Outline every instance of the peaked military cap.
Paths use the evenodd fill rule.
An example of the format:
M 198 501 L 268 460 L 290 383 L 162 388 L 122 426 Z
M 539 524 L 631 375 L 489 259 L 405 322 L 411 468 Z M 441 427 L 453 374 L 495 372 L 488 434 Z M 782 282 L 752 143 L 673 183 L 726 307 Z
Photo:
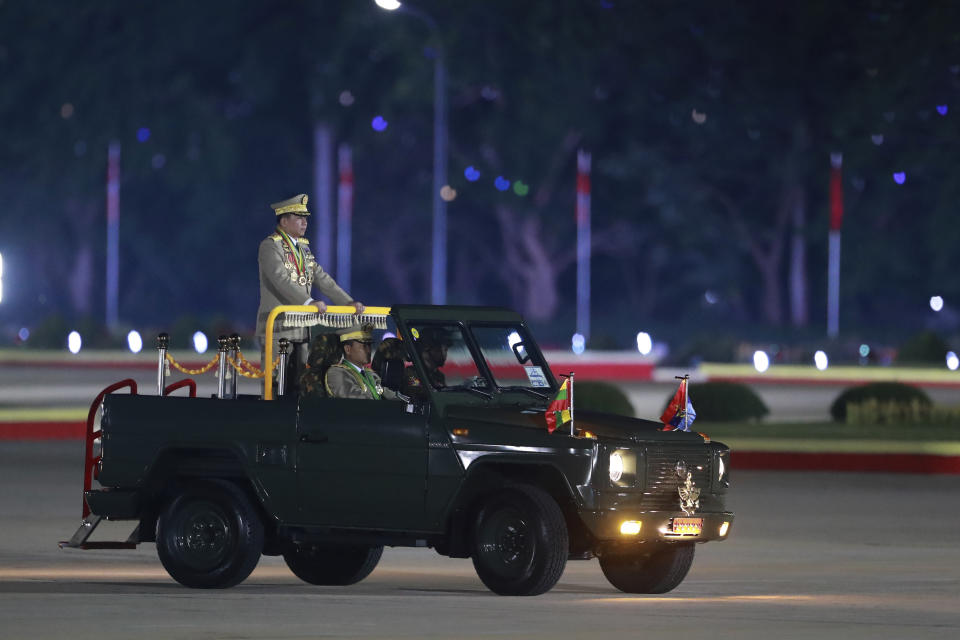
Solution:
M 368 324 L 361 327 L 355 325 L 340 332 L 340 342 L 355 341 L 369 343 L 373 342 L 373 326 Z
M 278 216 L 288 213 L 292 213 L 303 216 L 308 216 L 311 214 L 307 208 L 308 195 L 304 194 L 300 194 L 293 197 L 270 205 L 274 212 Z

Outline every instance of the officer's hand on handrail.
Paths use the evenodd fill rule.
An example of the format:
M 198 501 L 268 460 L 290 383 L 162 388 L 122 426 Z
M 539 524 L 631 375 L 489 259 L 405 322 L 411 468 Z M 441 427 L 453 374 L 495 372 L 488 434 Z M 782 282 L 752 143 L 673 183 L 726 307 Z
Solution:
M 317 300 L 311 300 L 309 304 L 317 307 L 320 314 L 321 313 L 325 313 L 327 306 L 323 301 Z
M 365 309 L 365 305 L 360 302 L 356 301 L 353 303 L 356 309 L 356 314 L 362 314 Z

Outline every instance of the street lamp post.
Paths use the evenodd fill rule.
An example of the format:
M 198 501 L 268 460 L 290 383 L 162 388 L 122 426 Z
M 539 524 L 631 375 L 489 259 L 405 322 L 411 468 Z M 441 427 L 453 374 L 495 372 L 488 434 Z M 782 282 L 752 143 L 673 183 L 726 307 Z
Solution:
M 445 55 L 438 26 L 433 18 L 421 10 L 401 4 L 396 0 L 374 0 L 378 6 L 389 11 L 399 10 L 426 23 L 431 32 L 436 45 L 434 51 L 434 122 L 433 129 L 434 141 L 433 150 L 432 233 L 431 303 L 437 305 L 446 304 L 447 276 L 447 226 L 446 203 L 440 192 L 447 182 L 447 120 Z

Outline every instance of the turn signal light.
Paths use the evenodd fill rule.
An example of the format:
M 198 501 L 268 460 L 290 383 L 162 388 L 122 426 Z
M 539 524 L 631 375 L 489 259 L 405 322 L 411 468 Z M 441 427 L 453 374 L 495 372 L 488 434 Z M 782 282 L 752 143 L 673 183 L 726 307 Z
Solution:
M 465 436 L 469 434 L 469 429 L 465 428 L 453 428 L 452 431 L 453 435 L 460 436 Z
M 723 522 L 719 529 L 719 536 L 722 537 L 726 535 L 728 531 L 730 523 L 729 521 L 724 521 L 726 522 Z
M 621 525 L 620 529 L 620 533 L 624 535 L 637 535 L 641 530 L 642 522 L 638 521 L 624 521 Z

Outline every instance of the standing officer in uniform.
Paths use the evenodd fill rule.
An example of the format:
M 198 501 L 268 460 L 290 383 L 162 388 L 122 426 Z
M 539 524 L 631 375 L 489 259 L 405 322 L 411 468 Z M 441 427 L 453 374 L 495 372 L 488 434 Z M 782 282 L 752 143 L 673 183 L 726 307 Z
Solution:
M 276 217 L 276 231 L 261 242 L 258 253 L 260 296 L 256 328 L 256 336 L 261 346 L 261 367 L 265 361 L 265 348 L 272 348 L 276 354 L 279 338 L 287 338 L 293 345 L 290 361 L 292 375 L 287 378 L 296 382 L 300 369 L 308 359 L 308 328 L 283 328 L 279 320 L 274 328 L 272 345 L 265 345 L 266 320 L 271 310 L 278 305 L 316 305 L 321 313 L 326 310 L 326 304 L 312 297 L 312 287 L 316 288 L 336 305 L 354 305 L 357 313 L 362 313 L 364 305 L 353 300 L 316 261 L 309 248 L 305 233 L 310 212 L 307 208 L 308 195 L 302 194 L 271 205 Z
M 400 399 L 394 391 L 381 385 L 381 381 L 378 375 L 365 366 L 370 363 L 373 341 L 371 327 L 365 326 L 359 329 L 353 327 L 340 334 L 340 340 L 343 351 L 343 356 L 340 362 L 329 367 L 325 377 L 325 384 L 329 397 L 365 399 L 386 399 L 395 400 Z

